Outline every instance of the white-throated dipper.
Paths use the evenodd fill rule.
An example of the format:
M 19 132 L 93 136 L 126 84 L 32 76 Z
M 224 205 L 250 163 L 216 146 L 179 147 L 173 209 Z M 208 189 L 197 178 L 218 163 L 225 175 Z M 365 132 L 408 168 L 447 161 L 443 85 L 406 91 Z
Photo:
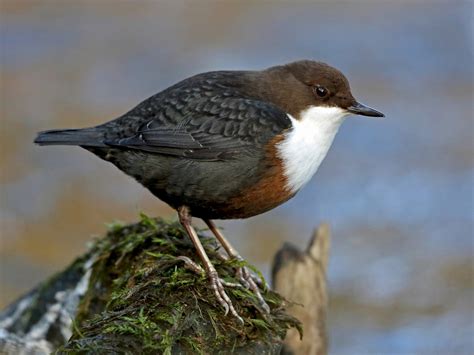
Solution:
M 267 211 L 290 199 L 310 180 L 324 158 L 344 118 L 350 114 L 379 117 L 383 114 L 356 101 L 351 93 L 348 81 L 340 71 L 324 63 L 303 60 L 258 71 L 218 71 L 199 74 L 184 80 L 149 98 L 122 116 L 93 128 L 42 131 L 34 142 L 43 145 L 78 145 L 110 162 L 145 186 L 157 197 L 177 210 L 179 219 L 196 248 L 217 298 L 222 306 L 240 319 L 224 289 L 226 283 L 220 279 L 191 224 L 192 216 L 202 218 L 231 258 L 242 259 L 211 221 L 215 219 L 231 219 L 251 217 Z M 266 312 L 269 308 L 263 301 L 254 277 L 246 268 L 238 268 L 240 283 L 256 292 Z

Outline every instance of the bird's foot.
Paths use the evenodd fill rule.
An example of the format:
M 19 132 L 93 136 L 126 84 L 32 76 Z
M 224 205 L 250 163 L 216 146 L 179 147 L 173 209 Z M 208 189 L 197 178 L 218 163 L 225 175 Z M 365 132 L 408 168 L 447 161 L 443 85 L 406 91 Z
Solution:
M 230 299 L 224 290 L 224 286 L 232 288 L 240 288 L 245 287 L 239 283 L 234 283 L 228 282 L 220 278 L 219 277 L 215 269 L 211 269 L 208 274 L 208 278 L 211 284 L 211 286 L 218 301 L 225 309 L 225 316 L 230 312 L 234 316 L 237 318 L 240 323 L 244 324 L 243 319 L 239 316 L 234 307 Z M 176 258 L 184 262 L 184 267 L 189 270 L 194 272 L 199 275 L 205 273 L 204 269 L 187 256 L 180 256 Z
M 261 276 L 256 275 L 256 274 L 251 272 L 247 266 L 236 267 L 237 270 L 235 274 L 242 286 L 248 289 L 251 288 L 247 280 L 250 277 L 254 282 L 258 286 L 262 289 L 265 289 L 266 283 Z M 225 255 L 221 254 L 217 254 L 217 258 L 224 262 L 229 262 L 229 260 L 234 259 L 239 262 L 243 262 L 244 260 L 240 255 L 231 258 Z
M 245 266 L 241 266 L 243 267 L 238 267 L 236 272 L 236 276 L 239 280 L 246 288 L 250 288 L 250 287 L 248 279 L 251 279 L 255 285 L 261 288 L 261 289 L 265 289 L 266 285 L 265 281 L 259 276 L 249 270 L 249 268 Z
M 250 271 L 248 267 L 244 266 L 238 266 L 235 274 L 237 279 L 239 280 L 241 286 L 252 291 L 256 296 L 258 300 L 260 306 L 266 313 L 270 313 L 270 308 L 264 299 L 259 289 L 264 289 L 266 284 L 262 278 L 255 274 Z M 232 257 L 239 262 L 243 262 L 245 260 L 239 255 Z M 224 261 L 229 261 L 229 257 L 219 254 L 219 258 Z M 231 288 L 232 287 L 236 287 L 236 284 L 232 284 Z
M 237 268 L 236 275 L 242 285 L 253 292 L 257 298 L 260 306 L 266 313 L 270 313 L 270 308 L 264 299 L 260 291 L 259 286 L 263 289 L 264 283 L 258 276 L 253 274 L 246 266 L 242 266 Z
M 270 308 L 264 299 L 259 289 L 259 285 L 263 290 L 265 287 L 265 283 L 263 279 L 261 279 L 252 273 L 250 271 L 245 265 L 237 267 L 236 276 L 241 284 L 247 289 L 251 290 L 256 296 L 258 300 L 260 306 L 266 313 L 270 313 Z M 209 228 L 218 240 L 224 249 L 231 260 L 233 259 L 242 264 L 244 260 L 232 246 L 227 240 L 221 232 L 212 221 L 208 219 L 203 219 Z M 229 260 L 229 259 L 218 253 L 224 260 Z
M 230 299 L 226 293 L 224 289 L 224 285 L 232 287 L 241 287 L 237 284 L 228 283 L 224 281 L 219 278 L 217 272 L 214 270 L 212 270 L 207 274 L 211 284 L 211 286 L 218 301 L 225 309 L 225 316 L 230 312 L 241 324 L 245 324 L 243 320 L 236 311 Z

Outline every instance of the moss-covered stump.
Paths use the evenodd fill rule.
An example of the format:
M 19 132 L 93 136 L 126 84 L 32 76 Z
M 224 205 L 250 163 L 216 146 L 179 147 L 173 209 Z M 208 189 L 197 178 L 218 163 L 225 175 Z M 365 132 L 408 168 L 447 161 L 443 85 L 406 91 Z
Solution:
M 50 350 L 60 345 L 61 336 L 66 340 L 71 333 L 66 332 L 68 324 L 72 330 L 72 335 L 67 343 L 59 347 L 58 353 L 163 353 L 167 354 L 190 353 L 279 353 L 287 328 L 299 326 L 299 322 L 284 312 L 286 302 L 277 294 L 268 289 L 262 294 L 271 308 L 271 314 L 265 314 L 259 307 L 259 303 L 253 293 L 243 288 L 225 288 L 237 311 L 244 320 L 243 326 L 231 315 L 224 315 L 224 310 L 217 302 L 205 275 L 199 275 L 185 267 L 184 262 L 177 256 L 186 256 L 199 263 L 193 245 L 179 224 L 142 216 L 140 223 L 125 226 L 112 225 L 106 237 L 95 242 L 88 253 L 77 260 L 65 271 L 55 276 L 10 307 L 0 317 L 0 322 L 10 323 L 8 331 L 19 339 L 31 333 L 37 334 L 37 324 L 31 321 L 31 317 L 53 319 L 48 326 L 50 330 L 68 315 L 76 315 L 72 321 L 65 321 L 55 342 L 51 344 L 51 330 L 45 331 L 44 338 L 35 341 L 47 341 Z M 214 239 L 201 236 L 204 247 L 222 279 L 231 282 L 238 282 L 234 277 L 237 262 L 223 259 L 219 253 Z M 57 301 L 58 297 L 65 294 L 73 296 L 76 304 L 66 297 L 64 302 L 70 307 L 63 311 Z M 19 311 L 17 305 L 28 297 L 28 305 Z M 21 332 L 11 331 L 19 323 L 24 322 Z M 44 303 L 36 302 L 45 297 Z M 52 308 L 55 312 L 46 316 Z

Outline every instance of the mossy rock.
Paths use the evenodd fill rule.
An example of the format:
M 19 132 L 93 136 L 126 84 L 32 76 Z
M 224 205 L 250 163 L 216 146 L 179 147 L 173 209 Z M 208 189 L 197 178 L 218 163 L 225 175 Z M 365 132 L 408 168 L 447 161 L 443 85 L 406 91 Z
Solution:
M 279 353 L 287 328 L 300 326 L 298 321 L 285 313 L 286 300 L 267 288 L 262 295 L 272 310 L 267 315 L 260 309 L 258 301 L 252 292 L 242 288 L 225 288 L 235 308 L 244 320 L 243 326 L 231 314 L 225 315 L 224 310 L 217 302 L 205 275 L 199 275 L 187 269 L 177 256 L 186 256 L 199 263 L 194 247 L 179 223 L 155 219 L 143 215 L 139 223 L 125 226 L 113 225 L 105 238 L 98 240 L 89 252 L 94 258 L 88 289 L 80 302 L 75 320 L 71 339 L 57 353 L 159 353 L 170 354 L 249 353 L 270 354 Z M 218 248 L 214 239 L 200 235 L 201 240 L 220 277 L 229 282 L 239 282 L 234 278 L 237 262 L 225 260 L 219 256 Z

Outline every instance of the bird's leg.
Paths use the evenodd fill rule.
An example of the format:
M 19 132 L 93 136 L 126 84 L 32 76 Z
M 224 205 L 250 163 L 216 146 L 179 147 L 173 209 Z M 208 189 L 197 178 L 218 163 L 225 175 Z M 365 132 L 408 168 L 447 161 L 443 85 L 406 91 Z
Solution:
M 218 301 L 224 308 L 226 315 L 229 311 L 242 323 L 244 323 L 242 319 L 235 310 L 231 301 L 224 289 L 223 283 L 220 279 L 216 270 L 206 253 L 204 247 L 203 247 L 195 230 L 191 224 L 192 218 L 187 207 L 183 206 L 177 209 L 180 222 L 183 225 L 195 247 L 200 258 L 203 263 L 204 268 L 209 279 L 213 290 Z
M 193 260 L 186 256 L 179 256 L 175 258 L 181 261 L 184 263 L 184 267 L 189 270 L 192 271 L 197 274 L 200 275 L 206 271 L 198 264 L 193 261 Z M 221 279 L 220 280 L 221 282 L 224 286 L 234 288 L 239 288 L 243 287 L 241 284 L 235 283 L 226 282 L 225 280 Z
M 215 236 L 226 251 L 229 257 L 239 261 L 243 261 L 243 258 L 230 243 L 211 220 L 204 220 L 207 225 L 211 231 Z M 237 271 L 237 275 L 242 283 L 249 289 L 249 286 L 246 279 L 250 276 L 255 276 L 245 267 L 240 267 Z M 264 283 L 257 277 L 252 277 L 253 281 L 258 285 L 262 285 Z
M 257 297 L 262 308 L 268 313 L 270 313 L 270 309 L 268 305 L 263 298 L 261 294 L 258 286 L 263 284 L 262 280 L 252 274 L 248 268 L 244 266 L 238 268 L 236 274 L 240 281 L 244 286 L 252 291 Z M 226 251 L 230 258 L 240 261 L 244 260 L 236 250 L 229 242 L 211 220 L 204 219 L 204 221 Z

